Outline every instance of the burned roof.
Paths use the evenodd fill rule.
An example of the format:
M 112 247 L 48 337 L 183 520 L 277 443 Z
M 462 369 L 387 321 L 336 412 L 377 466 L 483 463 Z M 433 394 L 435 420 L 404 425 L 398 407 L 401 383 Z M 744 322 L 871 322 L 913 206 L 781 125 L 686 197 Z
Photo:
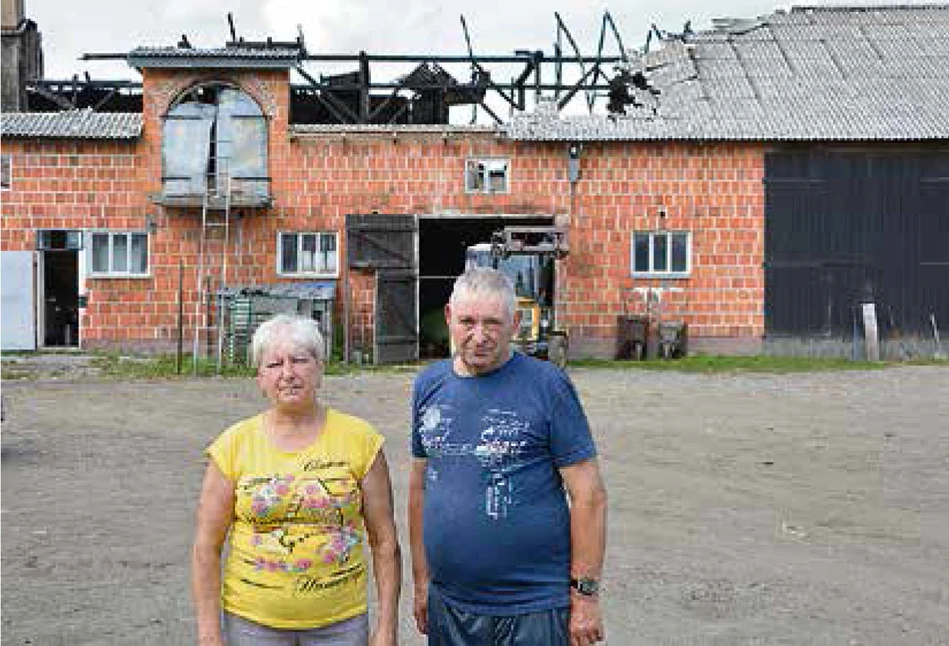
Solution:
M 140 138 L 142 131 L 142 115 L 133 113 L 103 113 L 95 112 L 90 109 L 59 112 L 45 112 L 3 113 L 2 118 L 2 137 L 33 138 L 108 139 L 119 140 L 128 140 Z
M 919 5 L 915 6 L 799 7 L 751 20 L 715 20 L 712 30 L 684 34 L 664 41 L 662 49 L 644 54 L 633 65 L 645 74 L 656 93 L 625 108 L 625 114 L 611 118 L 600 116 L 568 116 L 542 106 L 534 113 L 514 116 L 504 129 L 513 140 L 943 140 L 949 138 L 949 5 Z

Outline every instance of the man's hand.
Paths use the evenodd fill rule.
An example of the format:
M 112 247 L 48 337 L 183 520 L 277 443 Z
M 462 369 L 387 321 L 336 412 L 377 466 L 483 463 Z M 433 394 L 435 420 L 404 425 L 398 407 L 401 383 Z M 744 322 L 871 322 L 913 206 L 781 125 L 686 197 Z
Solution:
M 573 591 L 571 595 L 571 603 L 569 625 L 571 646 L 589 646 L 605 639 L 601 610 L 598 596 L 585 596 Z
M 413 586 L 414 593 L 413 596 L 413 613 L 418 631 L 422 634 L 428 634 L 428 583 L 417 584 Z

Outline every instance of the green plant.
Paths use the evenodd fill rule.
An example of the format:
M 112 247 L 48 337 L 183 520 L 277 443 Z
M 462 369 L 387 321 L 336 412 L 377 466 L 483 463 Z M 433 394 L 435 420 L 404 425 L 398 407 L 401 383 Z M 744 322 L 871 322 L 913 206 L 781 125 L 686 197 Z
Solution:
M 775 373 L 807 372 L 841 370 L 876 370 L 884 368 L 889 364 L 878 362 L 856 362 L 841 358 L 786 357 L 780 356 L 726 356 L 697 354 L 693 356 L 671 360 L 628 361 L 624 360 L 580 360 L 570 361 L 568 366 L 589 368 L 602 367 L 647 370 L 660 370 L 707 373 L 734 372 L 752 372 Z

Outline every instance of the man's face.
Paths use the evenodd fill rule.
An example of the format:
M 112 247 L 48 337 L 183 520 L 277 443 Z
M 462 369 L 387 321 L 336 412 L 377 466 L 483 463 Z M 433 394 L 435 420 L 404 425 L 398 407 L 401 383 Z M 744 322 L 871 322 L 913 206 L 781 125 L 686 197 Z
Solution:
M 460 374 L 477 375 L 492 371 L 504 363 L 510 355 L 510 343 L 516 328 L 517 316 L 507 312 L 501 299 L 475 295 L 466 297 L 446 306 L 446 317 L 449 329 L 455 348 L 455 368 Z

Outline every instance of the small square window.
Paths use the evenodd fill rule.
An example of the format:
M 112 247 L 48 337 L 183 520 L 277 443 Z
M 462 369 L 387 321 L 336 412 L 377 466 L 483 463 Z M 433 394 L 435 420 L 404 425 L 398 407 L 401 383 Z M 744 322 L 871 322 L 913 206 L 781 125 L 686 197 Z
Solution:
M 337 251 L 337 234 L 333 232 L 314 232 L 300 233 L 280 232 L 279 236 L 278 251 L 278 274 L 288 276 L 316 276 L 335 277 L 337 273 L 338 262 Z
M 653 277 L 687 277 L 691 271 L 691 234 L 687 232 L 634 232 L 632 242 L 632 264 L 634 276 Z
M 509 193 L 509 161 L 505 159 L 467 159 L 466 164 L 465 180 L 467 193 Z
M 91 277 L 147 277 L 149 272 L 148 259 L 148 234 L 131 232 L 94 232 L 90 234 L 91 242 L 88 259 Z

